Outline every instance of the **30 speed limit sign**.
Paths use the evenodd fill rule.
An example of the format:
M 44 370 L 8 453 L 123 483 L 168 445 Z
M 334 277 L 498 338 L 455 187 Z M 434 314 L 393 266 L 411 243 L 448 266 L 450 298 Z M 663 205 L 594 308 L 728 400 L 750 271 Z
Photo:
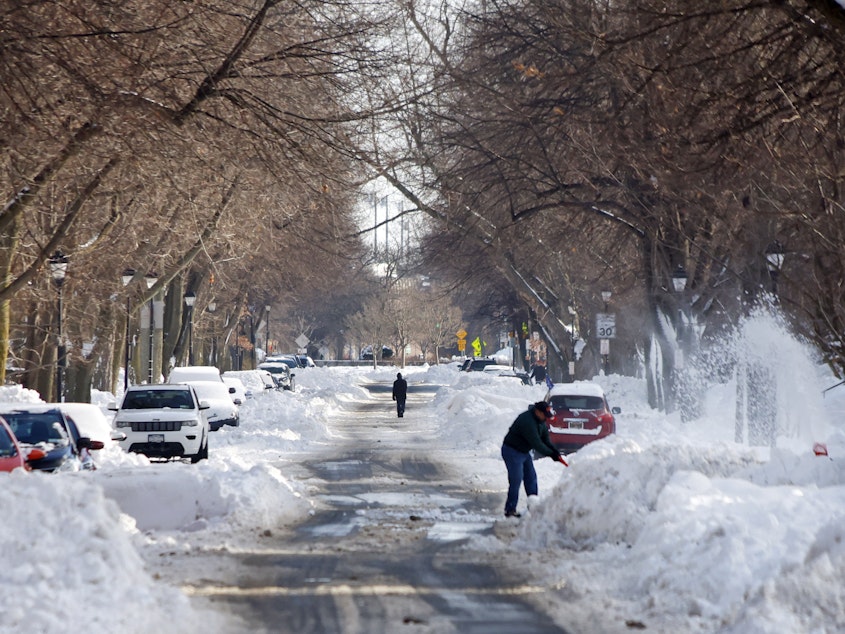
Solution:
M 596 329 L 597 337 L 601 339 L 610 339 L 615 338 L 616 334 L 615 321 L 615 314 L 601 313 L 596 314 Z

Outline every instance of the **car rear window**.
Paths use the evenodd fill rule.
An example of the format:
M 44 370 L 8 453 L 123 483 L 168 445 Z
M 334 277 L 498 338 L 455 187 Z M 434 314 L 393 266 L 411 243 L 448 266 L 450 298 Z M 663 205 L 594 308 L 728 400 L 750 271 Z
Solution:
M 601 397 L 593 396 L 565 395 L 557 395 L 551 397 L 550 402 L 554 410 L 597 410 L 605 408 L 604 401 Z

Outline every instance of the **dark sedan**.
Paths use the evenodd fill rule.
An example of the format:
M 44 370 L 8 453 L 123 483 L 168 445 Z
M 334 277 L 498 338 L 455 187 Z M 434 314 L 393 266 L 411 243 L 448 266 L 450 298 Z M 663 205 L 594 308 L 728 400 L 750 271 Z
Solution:
M 74 421 L 68 417 L 57 407 L 47 405 L 5 404 L 0 413 L 7 422 L 13 433 L 22 447 L 34 447 L 44 452 L 44 458 L 28 460 L 32 470 L 52 471 L 76 471 L 82 469 L 94 470 L 96 466 L 89 451 L 103 449 L 103 443 L 81 435 Z

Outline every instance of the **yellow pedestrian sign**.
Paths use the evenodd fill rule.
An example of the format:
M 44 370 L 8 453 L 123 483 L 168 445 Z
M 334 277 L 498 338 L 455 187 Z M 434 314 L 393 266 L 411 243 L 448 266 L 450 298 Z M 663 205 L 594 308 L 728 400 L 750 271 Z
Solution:
M 473 339 L 472 345 L 474 350 L 475 356 L 481 356 L 482 352 L 482 344 L 480 338 L 481 337 L 476 337 L 474 341 Z

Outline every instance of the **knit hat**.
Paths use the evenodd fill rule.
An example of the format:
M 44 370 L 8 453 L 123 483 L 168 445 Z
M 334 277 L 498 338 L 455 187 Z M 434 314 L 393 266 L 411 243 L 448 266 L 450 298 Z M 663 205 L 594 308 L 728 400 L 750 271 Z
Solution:
M 551 408 L 549 403 L 545 401 L 539 401 L 534 404 L 534 409 L 544 413 L 544 415 L 548 417 L 551 413 Z

